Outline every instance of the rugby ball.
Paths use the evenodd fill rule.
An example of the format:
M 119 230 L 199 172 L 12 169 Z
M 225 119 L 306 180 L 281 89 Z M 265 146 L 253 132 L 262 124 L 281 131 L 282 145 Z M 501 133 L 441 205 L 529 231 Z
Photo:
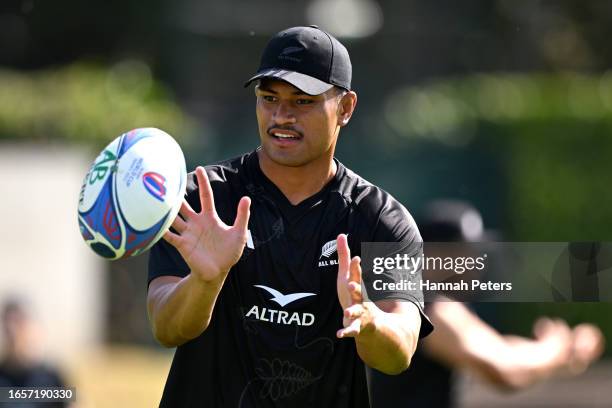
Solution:
M 186 167 L 183 153 L 177 142 L 167 132 L 154 128 L 139 128 L 130 131 L 113 140 L 97 157 L 86 174 L 80 191 L 78 205 L 78 223 L 82 237 L 93 251 L 106 259 L 113 260 L 135 256 L 147 250 L 159 240 L 168 229 L 177 215 L 184 197 L 186 185 Z

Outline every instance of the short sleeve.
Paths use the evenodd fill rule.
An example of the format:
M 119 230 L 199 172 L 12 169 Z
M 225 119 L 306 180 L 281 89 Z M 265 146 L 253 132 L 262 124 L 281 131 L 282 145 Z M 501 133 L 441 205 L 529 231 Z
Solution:
M 422 277 L 422 262 L 418 262 L 423 255 L 423 242 L 417 226 L 412 216 L 401 204 L 392 198 L 388 197 L 379 216 L 373 232 L 373 243 L 371 248 L 362 248 L 362 255 L 369 265 L 364 268 L 363 280 L 369 300 L 376 302 L 380 300 L 397 300 L 411 302 L 418 307 L 421 317 L 421 326 L 420 337 L 425 337 L 434 329 L 424 310 L 424 300 L 420 285 Z M 393 267 L 381 267 L 374 271 L 374 257 L 382 261 L 389 258 Z
M 177 250 L 170 244 L 163 239 L 162 239 L 154 245 L 149 252 L 148 269 L 148 284 L 157 277 L 169 275 L 172 276 L 183 277 L 187 276 L 190 272 L 189 268 Z

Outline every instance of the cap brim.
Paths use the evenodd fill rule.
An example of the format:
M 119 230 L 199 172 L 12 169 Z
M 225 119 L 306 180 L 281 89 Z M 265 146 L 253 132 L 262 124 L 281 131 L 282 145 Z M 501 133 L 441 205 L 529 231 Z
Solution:
M 334 85 L 322 81 L 307 75 L 292 71 L 276 69 L 272 68 L 261 71 L 247 81 L 244 85 L 245 87 L 249 85 L 254 81 L 263 78 L 272 78 L 282 80 L 287 82 L 309 95 L 319 95 L 331 89 Z

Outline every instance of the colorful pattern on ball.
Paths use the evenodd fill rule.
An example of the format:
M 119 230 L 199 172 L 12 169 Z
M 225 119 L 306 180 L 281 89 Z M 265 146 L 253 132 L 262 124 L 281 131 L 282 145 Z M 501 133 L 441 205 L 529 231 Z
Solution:
M 165 178 L 161 174 L 154 172 L 148 172 L 143 175 L 143 182 L 145 187 L 150 194 L 154 197 L 160 201 L 164 200 L 166 193 Z

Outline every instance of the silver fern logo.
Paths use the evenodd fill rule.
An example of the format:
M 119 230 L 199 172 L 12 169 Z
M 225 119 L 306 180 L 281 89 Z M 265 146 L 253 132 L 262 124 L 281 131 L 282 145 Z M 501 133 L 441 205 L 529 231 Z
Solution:
M 271 360 L 260 358 L 258 364 L 255 368 L 255 372 L 256 376 L 250 380 L 244 388 L 242 392 L 238 403 L 238 407 L 242 407 L 249 394 L 257 400 L 271 400 L 275 402 L 293 396 L 305 388 L 320 380 L 324 375 L 315 376 L 307 369 L 288 360 L 282 360 L 278 358 Z
M 312 373 L 306 369 L 290 361 L 276 358 L 271 361 L 262 358 L 259 365 L 254 369 L 262 384 L 259 395 L 263 398 L 269 398 L 273 401 L 275 401 L 292 396 L 317 381 L 320 377 L 314 377 Z
M 319 259 L 318 266 L 321 267 L 329 266 L 338 265 L 337 259 L 329 259 L 333 254 L 337 253 L 337 241 L 338 240 L 334 239 L 327 242 L 322 246 L 321 253 Z M 348 233 L 347 236 L 348 238 Z
M 304 47 L 290 46 L 282 50 L 280 54 L 276 57 L 280 60 L 287 60 L 299 63 L 303 59 L 298 57 L 300 52 L 304 51 Z
M 287 55 L 294 54 L 298 52 L 300 52 L 304 50 L 304 48 L 300 46 L 290 46 L 285 48 L 284 48 L 280 54 L 281 55 Z
M 323 245 L 321 252 L 320 259 L 326 257 L 324 258 L 329 258 L 333 253 L 337 252 L 337 240 L 335 239 L 329 241 Z

